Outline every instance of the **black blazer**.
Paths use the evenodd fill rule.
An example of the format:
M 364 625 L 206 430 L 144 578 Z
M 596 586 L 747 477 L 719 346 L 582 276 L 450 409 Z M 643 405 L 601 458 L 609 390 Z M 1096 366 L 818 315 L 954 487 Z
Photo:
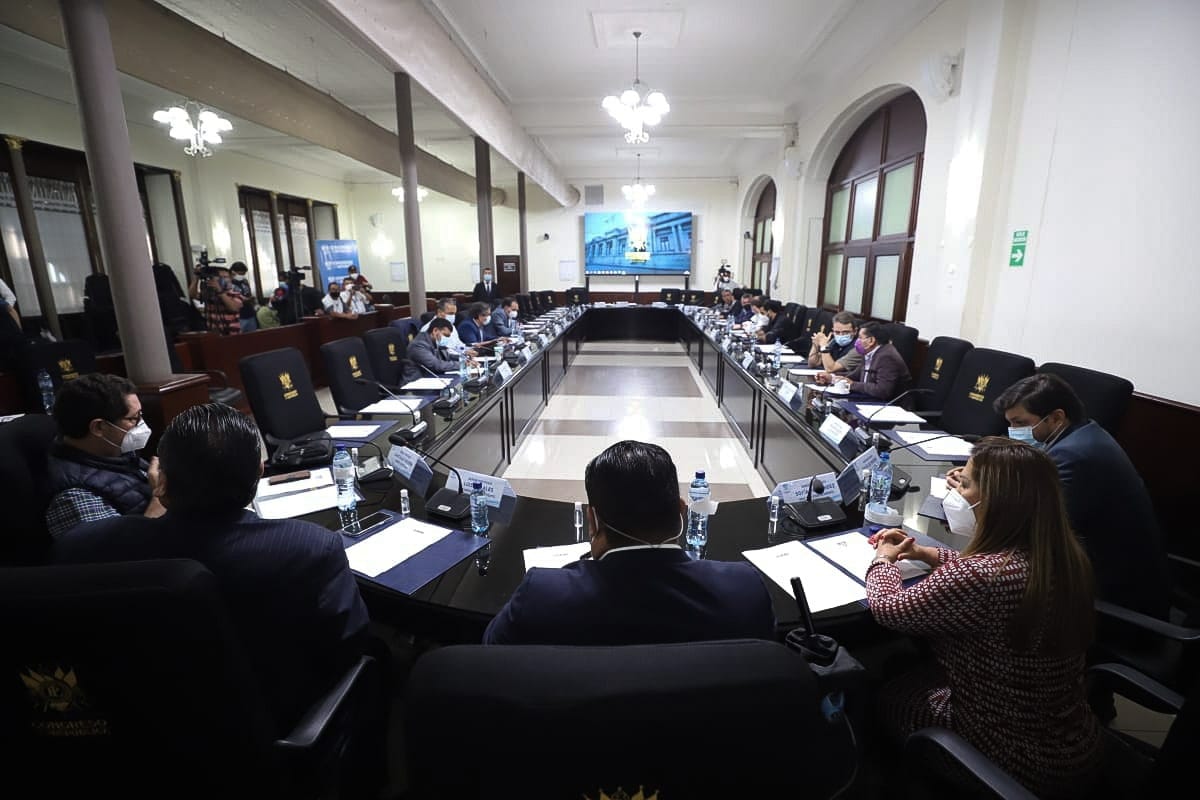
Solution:
M 588 559 L 557 569 L 534 568 L 530 570 L 507 604 L 488 626 L 483 641 L 489 644 L 624 645 L 746 638 L 773 639 L 775 623 L 771 599 L 756 569 L 748 563 L 694 560 L 679 548 L 628 548 L 608 552 L 600 561 Z
M 878 348 L 871 357 L 869 370 L 866 360 L 846 376 L 851 382 L 850 388 L 851 392 L 869 395 L 878 399 L 889 400 L 907 389 L 911 379 L 908 368 L 903 358 L 890 342 Z
M 477 302 L 487 302 L 494 305 L 502 296 L 500 290 L 496 281 L 491 282 L 490 289 L 481 281 L 475 285 L 473 292 L 473 300 Z
M 764 343 L 773 344 L 777 342 L 783 342 L 786 335 L 787 320 L 784 314 L 781 310 L 769 324 L 764 334 Z

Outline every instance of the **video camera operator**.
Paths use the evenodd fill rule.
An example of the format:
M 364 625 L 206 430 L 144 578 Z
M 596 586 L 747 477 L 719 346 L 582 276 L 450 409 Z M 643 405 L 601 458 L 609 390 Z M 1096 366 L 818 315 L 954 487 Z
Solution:
M 192 282 L 188 294 L 194 299 L 198 299 L 203 303 L 206 326 L 208 330 L 223 335 L 240 333 L 240 315 L 243 304 L 243 296 L 234 286 L 224 258 L 210 260 L 206 249 L 201 251 Z

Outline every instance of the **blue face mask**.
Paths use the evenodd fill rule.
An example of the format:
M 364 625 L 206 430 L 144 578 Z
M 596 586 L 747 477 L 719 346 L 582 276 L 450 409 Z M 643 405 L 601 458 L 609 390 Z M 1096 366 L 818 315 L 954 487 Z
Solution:
M 1042 443 L 1038 442 L 1035 438 L 1033 432 L 1033 426 L 1025 426 L 1021 427 L 1008 427 L 1008 438 L 1036 447 L 1041 447 Z
M 834 334 L 834 342 L 839 346 L 847 346 L 854 340 L 854 334 L 849 333 L 847 334 Z

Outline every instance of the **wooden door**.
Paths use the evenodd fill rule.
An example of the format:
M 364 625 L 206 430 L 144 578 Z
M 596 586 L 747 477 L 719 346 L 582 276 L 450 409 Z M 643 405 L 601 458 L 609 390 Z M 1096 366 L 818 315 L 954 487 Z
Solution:
M 496 255 L 495 260 L 496 264 L 495 269 L 497 284 L 502 296 L 514 295 L 520 292 L 521 259 L 519 255 Z

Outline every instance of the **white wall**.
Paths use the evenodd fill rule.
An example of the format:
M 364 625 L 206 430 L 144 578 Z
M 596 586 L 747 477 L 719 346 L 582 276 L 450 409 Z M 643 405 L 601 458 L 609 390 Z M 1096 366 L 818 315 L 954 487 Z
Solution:
M 573 178 L 569 181 L 576 186 L 604 184 L 604 205 L 561 208 L 539 191 L 529 193 L 527 211 L 530 289 L 565 289 L 584 284 L 583 217 L 584 212 L 620 211 L 629 208 L 621 192 L 622 182 Z M 643 179 L 643 183 L 654 184 L 657 190 L 647 210 L 693 212 L 693 249 L 691 283 L 693 287 L 711 290 L 721 258 L 738 264 L 738 183 L 729 180 L 697 179 Z M 595 291 L 633 291 L 633 278 L 593 277 L 590 286 Z M 647 278 L 641 281 L 641 290 L 655 295 L 662 286 L 683 286 L 682 278 Z M 572 260 L 576 262 L 575 272 L 570 279 L 560 279 L 559 261 Z

